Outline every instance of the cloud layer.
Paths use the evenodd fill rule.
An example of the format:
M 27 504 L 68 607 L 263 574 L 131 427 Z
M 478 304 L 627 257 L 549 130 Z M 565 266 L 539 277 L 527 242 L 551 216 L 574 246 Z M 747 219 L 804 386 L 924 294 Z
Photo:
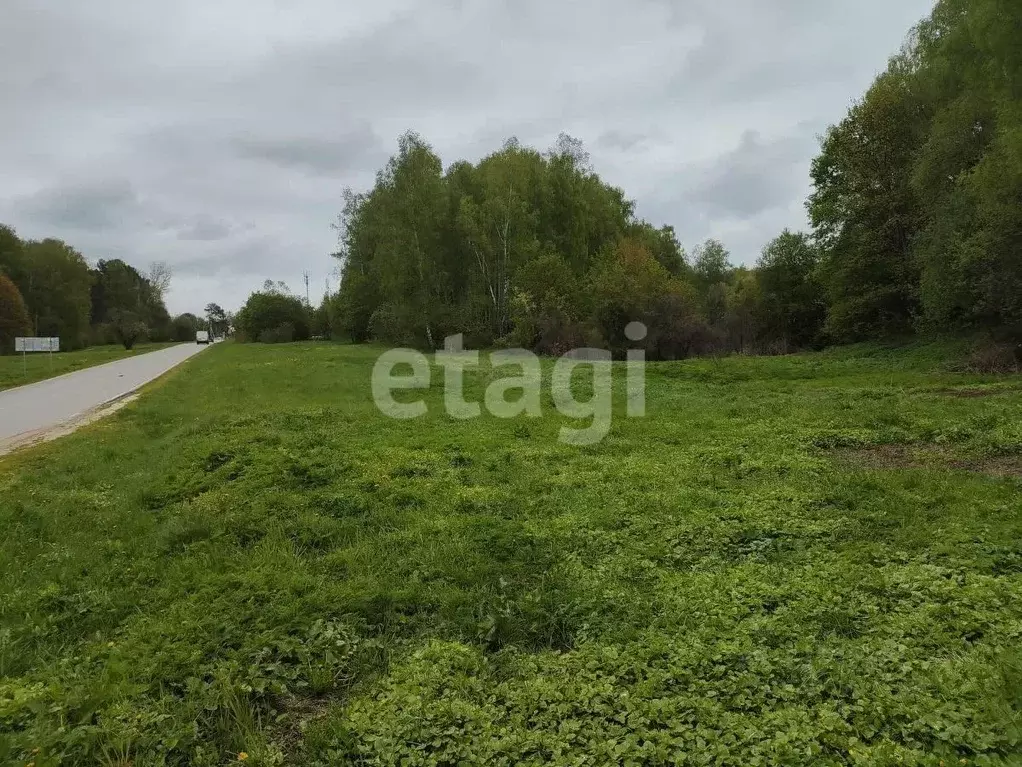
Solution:
M 512 135 L 543 150 L 564 130 L 584 140 L 596 170 L 636 200 L 638 213 L 657 224 L 672 224 L 688 248 L 710 235 L 722 238 L 739 261 L 753 262 L 763 244 L 785 226 L 803 227 L 809 163 L 817 148 L 816 137 L 862 93 L 913 24 L 933 7 L 930 0 L 773 0 L 639 0 L 633 3 L 563 0 L 336 3 L 329 0 L 226 0 L 216 3 L 188 0 L 158 5 L 120 0 L 5 0 L 5 44 L 0 49 L 0 139 L 5 147 L 0 217 L 25 237 L 62 236 L 92 259 L 119 257 L 139 266 L 165 259 L 176 271 L 168 303 L 173 312 L 199 309 L 210 300 L 235 308 L 268 277 L 299 289 L 303 270 L 312 273 L 314 301 L 332 276 L 335 235 L 331 228 L 344 186 L 367 187 L 405 129 L 414 129 L 433 144 L 445 162 L 480 158 Z

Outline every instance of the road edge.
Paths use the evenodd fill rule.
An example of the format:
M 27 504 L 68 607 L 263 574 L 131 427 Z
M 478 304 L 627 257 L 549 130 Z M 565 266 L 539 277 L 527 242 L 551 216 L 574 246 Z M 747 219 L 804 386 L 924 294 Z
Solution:
M 18 434 L 0 441 L 0 460 L 17 451 L 58 439 L 113 414 L 139 397 L 143 388 L 147 387 L 180 369 L 182 365 L 197 357 L 202 352 L 197 352 L 154 377 L 133 388 L 109 398 L 98 404 L 51 426 Z M 63 375 L 71 375 L 81 371 L 72 371 Z M 25 386 L 35 386 L 40 381 Z M 55 380 L 58 376 L 45 381 Z

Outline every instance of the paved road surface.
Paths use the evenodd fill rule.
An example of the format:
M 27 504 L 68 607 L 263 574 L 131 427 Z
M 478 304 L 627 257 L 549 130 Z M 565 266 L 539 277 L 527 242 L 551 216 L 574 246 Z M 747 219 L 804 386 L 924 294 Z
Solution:
M 6 391 L 0 391 L 0 452 L 69 422 L 113 400 L 124 396 L 159 376 L 208 346 L 192 343 L 183 344 L 88 368 Z

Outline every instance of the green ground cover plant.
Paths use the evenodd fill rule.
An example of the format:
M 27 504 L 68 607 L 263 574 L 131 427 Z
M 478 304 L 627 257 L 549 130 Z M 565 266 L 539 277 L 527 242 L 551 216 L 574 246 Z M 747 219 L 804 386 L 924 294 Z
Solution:
M 1022 382 L 1018 377 L 953 373 L 954 345 L 860 346 L 790 357 L 702 359 L 648 366 L 646 419 L 624 419 L 624 375 L 616 376 L 616 418 L 609 436 L 594 447 L 573 447 L 556 441 L 563 419 L 544 396 L 544 418 L 453 420 L 442 410 L 442 374 L 433 376 L 427 417 L 404 422 L 381 417 L 370 398 L 370 372 L 380 349 L 327 344 L 219 345 L 180 368 L 116 415 L 69 437 L 0 459 L 0 762 L 25 765 L 347 765 L 1015 765 L 1022 750 Z M 484 368 L 466 375 L 466 392 L 478 398 L 499 372 Z
M 146 343 L 135 345 L 132 350 L 126 350 L 120 345 L 97 346 L 69 352 L 57 352 L 52 354 L 52 360 L 50 353 L 31 353 L 24 357 L 20 354 L 4 356 L 0 356 L 0 390 L 17 387 L 81 369 L 153 351 L 173 345 L 169 343 Z

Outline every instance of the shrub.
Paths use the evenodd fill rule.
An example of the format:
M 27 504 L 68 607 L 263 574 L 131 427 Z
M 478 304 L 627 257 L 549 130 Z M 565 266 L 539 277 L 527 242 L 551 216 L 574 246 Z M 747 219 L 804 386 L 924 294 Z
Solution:
M 1022 372 L 1022 344 L 1011 341 L 1005 342 L 987 341 L 976 347 L 959 367 L 966 372 L 980 374 L 998 374 Z
M 261 343 L 289 343 L 295 341 L 295 326 L 291 323 L 284 323 L 276 328 L 263 330 L 259 335 L 257 340 Z
M 173 340 L 181 342 L 187 342 L 195 340 L 197 330 L 199 329 L 199 320 L 194 314 L 186 313 L 173 318 L 171 329 L 171 336 Z
M 120 310 L 111 311 L 111 321 L 110 326 L 113 334 L 117 341 L 123 345 L 126 350 L 132 349 L 136 342 L 145 338 L 148 332 L 147 325 L 133 312 Z
M 162 343 L 174 340 L 172 321 L 168 318 L 164 319 L 160 318 L 157 322 L 147 325 L 148 329 L 146 335 L 149 341 Z
M 405 346 L 421 346 L 423 339 L 419 339 L 416 332 L 414 318 L 409 316 L 409 312 L 392 304 L 384 304 L 373 312 L 368 324 L 369 337 L 374 340 Z
M 281 338 L 281 329 L 288 325 L 291 329 L 291 336 L 288 340 L 307 340 L 310 334 L 309 311 L 305 304 L 295 296 L 279 292 L 253 292 L 236 317 L 236 324 L 241 340 L 250 341 Z
M 657 299 L 644 319 L 648 328 L 648 334 L 645 340 L 647 353 L 650 359 L 667 360 L 685 359 L 690 356 L 705 353 L 714 347 L 719 339 L 700 314 L 692 296 L 679 288 Z
M 98 346 L 114 344 L 119 342 L 114 332 L 112 324 L 108 322 L 102 322 L 90 326 L 87 338 L 87 342 L 89 346 Z
M 586 329 L 581 324 L 574 322 L 564 313 L 556 309 L 550 308 L 536 319 L 537 333 L 537 338 L 533 346 L 538 353 L 559 356 L 573 350 L 588 346 L 587 340 L 589 336 Z
M 601 255 L 601 261 L 595 270 L 592 281 L 593 299 L 592 316 L 615 357 L 621 357 L 634 343 L 625 336 L 625 328 L 633 321 L 645 321 L 656 304 L 672 290 L 674 282 L 665 268 L 659 264 L 640 242 L 632 239 L 622 239 L 616 246 Z

